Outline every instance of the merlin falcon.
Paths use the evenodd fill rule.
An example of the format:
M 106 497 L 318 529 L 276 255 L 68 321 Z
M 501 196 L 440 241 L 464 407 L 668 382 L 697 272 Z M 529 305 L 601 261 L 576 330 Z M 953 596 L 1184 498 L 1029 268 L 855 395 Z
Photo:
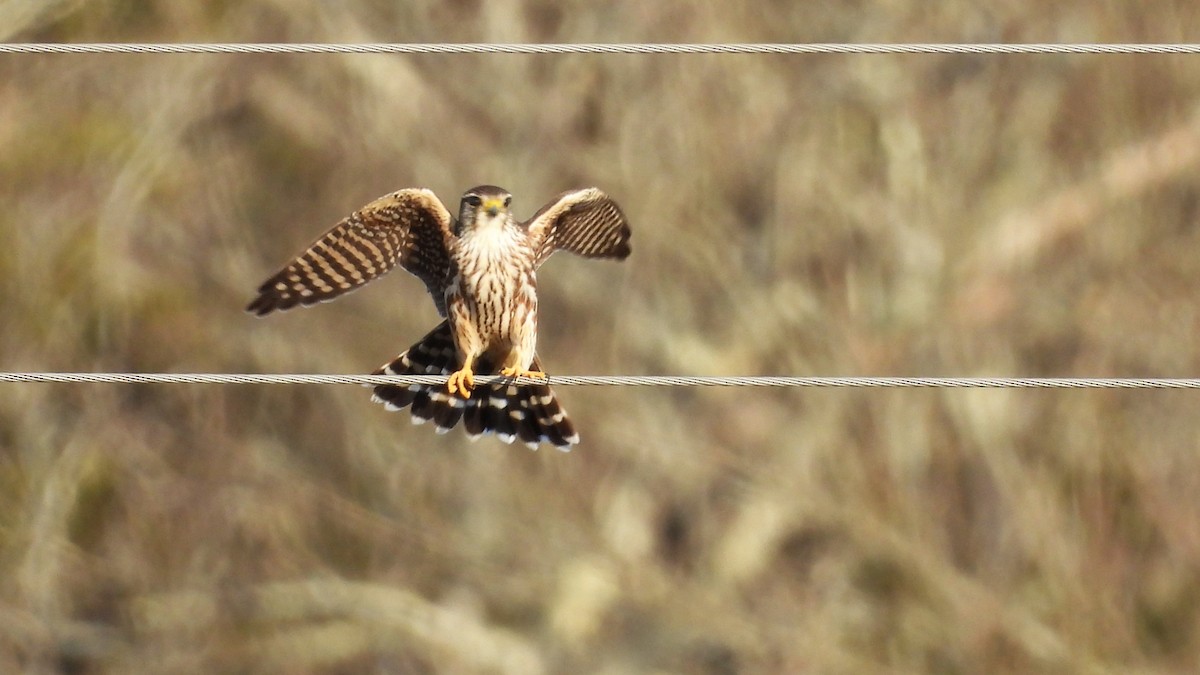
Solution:
M 537 269 L 558 249 L 589 258 L 625 259 L 630 253 L 630 227 L 617 204 L 596 187 L 564 192 L 522 223 L 510 211 L 512 196 L 501 188 L 485 185 L 468 190 L 462 197 L 457 220 L 430 189 L 403 189 L 379 198 L 344 219 L 262 284 L 246 311 L 258 315 L 331 300 L 360 287 L 399 266 L 424 282 L 443 321 L 421 340 L 372 374 L 424 374 L 449 376 L 445 385 L 375 385 L 372 399 L 395 411 L 409 406 L 414 424 L 432 420 L 441 434 L 461 423 L 471 439 L 492 432 L 507 444 L 518 439 L 535 449 L 542 441 L 566 451 L 580 439 L 548 383 L 537 356 Z M 510 379 L 475 387 L 474 375 L 499 375 Z M 517 377 L 544 381 L 517 385 Z

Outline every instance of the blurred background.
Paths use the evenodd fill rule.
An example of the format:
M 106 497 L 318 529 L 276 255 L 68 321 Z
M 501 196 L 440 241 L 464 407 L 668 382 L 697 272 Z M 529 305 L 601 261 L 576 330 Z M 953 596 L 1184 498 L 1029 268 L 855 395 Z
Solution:
M 1200 283 L 1200 56 L 730 56 L 2 55 L 0 67 L 0 371 L 367 373 L 406 348 L 438 321 L 420 282 L 399 272 L 335 303 L 256 319 L 242 311 L 259 283 L 338 219 L 394 188 L 425 185 L 455 209 L 462 190 L 484 182 L 508 187 L 523 218 L 561 190 L 595 184 L 617 198 L 634 225 L 633 256 L 621 265 L 559 256 L 541 270 L 541 356 L 552 374 L 1198 377 L 1196 286 Z M 1176 673 L 1200 668 L 1200 394 L 1186 392 L 559 388 L 584 440 L 571 454 L 435 434 L 377 406 L 359 386 L 84 385 L 0 384 L 0 672 L 619 673 Z M 947 2 L 761 3 L 474 1 L 391 3 L 0 0 L 2 41 L 581 42 L 1170 42 L 1195 40 L 1196 2 Z

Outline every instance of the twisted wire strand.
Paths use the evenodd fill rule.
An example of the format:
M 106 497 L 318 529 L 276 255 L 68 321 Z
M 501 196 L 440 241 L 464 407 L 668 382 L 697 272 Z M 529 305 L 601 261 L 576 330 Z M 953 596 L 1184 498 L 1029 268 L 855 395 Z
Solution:
M 735 377 L 710 376 L 551 375 L 548 380 L 552 385 L 682 387 L 708 386 L 714 387 L 895 388 L 989 388 L 1098 389 L 1200 389 L 1200 378 L 1040 378 L 994 377 Z M 279 374 L 195 373 L 130 373 L 0 372 L 0 383 L 117 383 L 188 384 L 347 384 L 368 385 L 391 384 L 445 384 L 447 377 L 438 375 Z M 508 381 L 507 377 L 478 375 L 474 378 L 477 384 Z M 539 381 L 520 377 L 516 383 L 533 383 Z
M 0 53 L 50 54 L 211 53 L 281 53 L 298 54 L 339 53 L 374 54 L 735 54 L 1187 54 L 1200 53 L 1200 44 L 1182 43 L 1089 43 L 1064 44 L 1034 43 L 994 43 L 972 44 L 942 43 L 887 43 L 865 44 L 827 43 L 739 43 L 723 44 L 655 43 L 511 44 L 489 43 L 365 43 L 351 44 L 319 43 L 0 43 Z

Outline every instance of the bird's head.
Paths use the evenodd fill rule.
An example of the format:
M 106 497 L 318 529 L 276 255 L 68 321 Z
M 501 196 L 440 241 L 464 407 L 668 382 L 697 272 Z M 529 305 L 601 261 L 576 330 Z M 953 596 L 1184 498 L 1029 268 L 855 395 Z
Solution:
M 504 225 L 511 221 L 510 207 L 512 198 L 511 194 L 499 187 L 485 185 L 473 188 L 464 194 L 460 206 L 459 221 L 462 227 L 476 229 L 493 225 Z

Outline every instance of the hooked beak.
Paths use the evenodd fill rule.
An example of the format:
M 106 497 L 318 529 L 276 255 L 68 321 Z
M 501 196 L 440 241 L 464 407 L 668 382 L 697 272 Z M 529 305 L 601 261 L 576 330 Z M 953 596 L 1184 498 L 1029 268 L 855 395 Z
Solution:
M 488 215 L 494 217 L 499 214 L 504 207 L 503 200 L 496 198 L 488 199 L 483 202 L 482 206 Z

